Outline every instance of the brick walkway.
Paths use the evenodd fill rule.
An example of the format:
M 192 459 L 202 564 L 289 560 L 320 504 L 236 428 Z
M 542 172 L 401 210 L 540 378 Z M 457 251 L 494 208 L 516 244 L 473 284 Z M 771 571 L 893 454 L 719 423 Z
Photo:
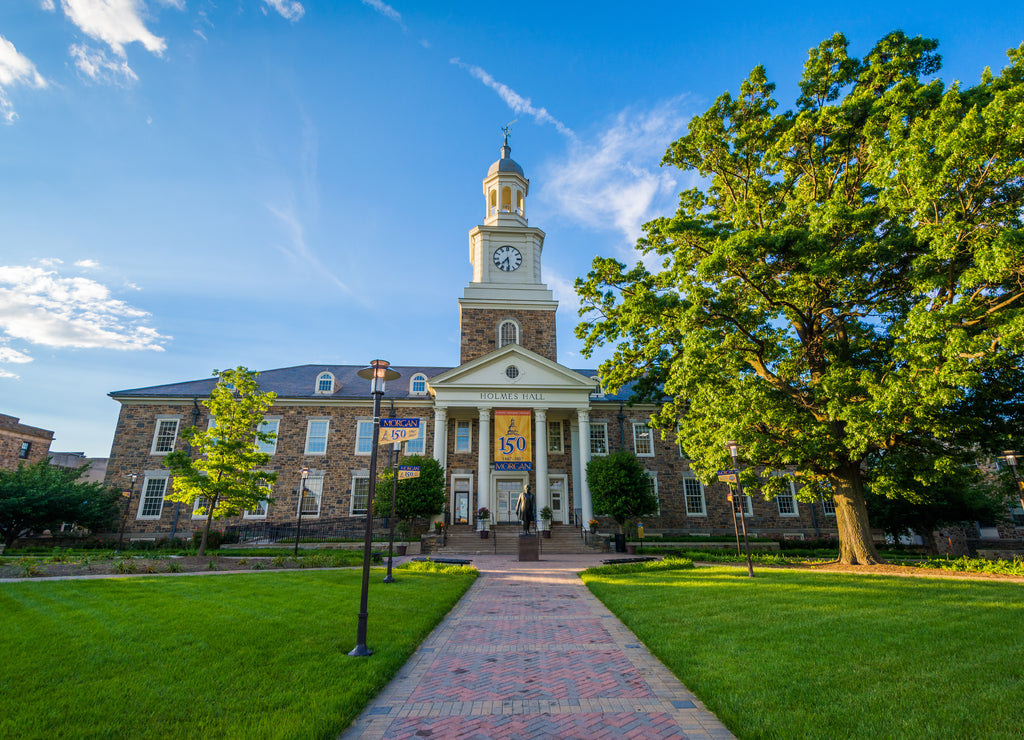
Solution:
M 425 641 L 392 682 L 377 696 L 342 738 L 368 740 L 404 738 L 584 738 L 588 740 L 619 738 L 731 738 L 731 734 L 584 586 L 575 573 L 600 561 L 592 556 L 550 556 L 542 562 L 520 563 L 510 556 L 474 556 L 481 578 Z

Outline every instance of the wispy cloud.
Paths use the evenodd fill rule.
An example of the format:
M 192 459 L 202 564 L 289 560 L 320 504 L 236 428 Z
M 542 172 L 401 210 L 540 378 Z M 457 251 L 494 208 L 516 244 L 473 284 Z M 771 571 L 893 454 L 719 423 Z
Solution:
M 99 263 L 97 261 L 90 259 L 84 259 L 74 262 L 75 266 L 80 268 L 87 269 L 95 269 L 99 267 Z
M 17 120 L 17 115 L 7 94 L 7 89 L 13 86 L 20 85 L 36 88 L 44 88 L 48 85 L 46 81 L 38 72 L 34 64 L 26 57 L 18 52 L 13 43 L 0 35 L 0 122 L 10 124 Z
M 11 339 L 49 347 L 163 351 L 163 343 L 170 339 L 144 323 L 150 314 L 113 297 L 107 287 L 95 281 L 80 277 L 63 277 L 55 271 L 35 266 L 0 266 L 0 341 L 6 345 L 0 348 L 0 362 L 24 363 L 32 359 L 27 353 L 6 346 Z
M 623 250 L 632 254 L 633 244 L 640 235 L 642 224 L 670 205 L 679 188 L 672 171 L 659 168 L 660 161 L 669 144 L 683 133 L 688 117 L 684 112 L 684 98 L 675 98 L 646 111 L 627 110 L 620 113 L 590 142 L 574 140 L 563 159 L 548 163 L 544 189 L 545 198 L 557 211 L 584 226 L 618 230 L 626 239 Z
M 558 132 L 574 140 L 576 135 L 571 129 L 550 114 L 546 108 L 534 106 L 531 99 L 521 95 L 507 85 L 498 81 L 485 70 L 478 66 L 467 64 L 457 57 L 450 59 L 450 63 L 455 65 L 467 71 L 472 76 L 496 92 L 499 96 L 514 112 L 530 115 L 539 123 L 553 125 Z
M 317 274 L 325 276 L 347 294 L 352 295 L 352 290 L 328 269 L 306 242 L 304 226 L 292 205 L 281 207 L 266 205 L 268 211 L 275 216 L 284 228 L 288 236 L 287 244 L 274 244 L 279 250 L 294 260 L 301 262 L 315 270 Z
M 400 13 L 391 6 L 381 0 L 361 0 L 362 4 L 372 9 L 379 14 L 398 24 L 403 30 L 407 30 Z
M 301 3 L 296 0 L 263 0 L 264 5 L 272 9 L 281 15 L 285 19 L 295 22 L 302 18 L 306 10 Z

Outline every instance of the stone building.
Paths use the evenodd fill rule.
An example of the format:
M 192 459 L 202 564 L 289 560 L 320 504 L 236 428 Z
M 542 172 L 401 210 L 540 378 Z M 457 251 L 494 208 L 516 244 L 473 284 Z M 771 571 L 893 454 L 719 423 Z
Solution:
M 20 464 L 31 464 L 47 458 L 54 432 L 20 423 L 20 418 L 0 413 L 0 468 L 15 469 Z
M 483 181 L 484 219 L 469 232 L 470 280 L 458 302 L 461 339 L 459 365 L 454 367 L 392 366 L 402 377 L 387 384 L 381 415 L 420 419 L 424 436 L 405 444 L 403 453 L 432 455 L 445 468 L 449 522 L 476 526 L 479 507 L 489 508 L 492 522 L 512 521 L 518 495 L 528 484 L 536 494 L 538 511 L 550 505 L 554 524 L 587 527 L 594 511 L 584 472 L 591 457 L 619 449 L 634 451 L 651 474 L 661 513 L 645 523 L 649 531 L 672 530 L 700 534 L 732 534 L 733 526 L 727 484 L 701 485 L 675 442 L 665 440 L 646 423 L 654 407 L 628 404 L 628 389 L 614 395 L 602 393 L 595 369 L 571 369 L 557 362 L 556 302 L 543 280 L 544 231 L 528 224 L 526 206 L 530 183 L 506 143 Z M 363 365 L 306 365 L 261 371 L 260 388 L 275 391 L 278 397 L 264 424 L 279 436 L 265 448 L 279 474 L 270 506 L 246 513 L 242 519 L 293 523 L 299 515 L 299 470 L 309 470 L 302 517 L 350 517 L 366 512 L 373 421 L 369 385 L 356 374 Z M 170 483 L 162 463 L 169 452 L 182 448 L 181 429 L 210 424 L 201 403 L 216 381 L 207 379 L 110 393 L 121 406 L 107 474 L 108 485 L 128 490 L 130 473 L 139 475 L 129 514 L 130 530 L 152 536 L 190 533 L 193 513 L 163 499 Z M 748 530 L 760 536 L 815 536 L 836 532 L 832 502 L 798 503 L 792 494 L 768 502 L 756 495 L 744 502 Z

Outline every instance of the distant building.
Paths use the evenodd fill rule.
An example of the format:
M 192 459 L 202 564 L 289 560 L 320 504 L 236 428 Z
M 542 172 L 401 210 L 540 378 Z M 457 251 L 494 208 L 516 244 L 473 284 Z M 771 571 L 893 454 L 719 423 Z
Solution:
M 86 457 L 84 452 L 50 452 L 50 465 L 71 468 L 80 468 L 89 464 L 89 470 L 80 478 L 80 482 L 97 482 L 101 483 L 105 480 L 108 461 L 108 458 L 92 458 Z
M 20 423 L 20 418 L 0 413 L 0 468 L 13 469 L 24 463 L 30 464 L 45 459 L 48 455 L 54 432 Z

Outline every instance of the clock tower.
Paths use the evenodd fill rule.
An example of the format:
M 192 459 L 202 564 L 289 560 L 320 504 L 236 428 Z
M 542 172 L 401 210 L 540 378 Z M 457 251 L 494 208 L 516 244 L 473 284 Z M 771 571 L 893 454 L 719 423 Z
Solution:
M 469 253 L 473 278 L 459 301 L 461 338 L 461 364 L 508 344 L 518 344 L 557 363 L 555 316 L 557 304 L 541 277 L 541 260 L 545 232 L 528 225 L 524 206 L 530 185 L 521 166 L 511 159 L 506 133 L 499 160 L 492 164 L 483 182 L 485 205 L 485 222 L 469 231 Z

